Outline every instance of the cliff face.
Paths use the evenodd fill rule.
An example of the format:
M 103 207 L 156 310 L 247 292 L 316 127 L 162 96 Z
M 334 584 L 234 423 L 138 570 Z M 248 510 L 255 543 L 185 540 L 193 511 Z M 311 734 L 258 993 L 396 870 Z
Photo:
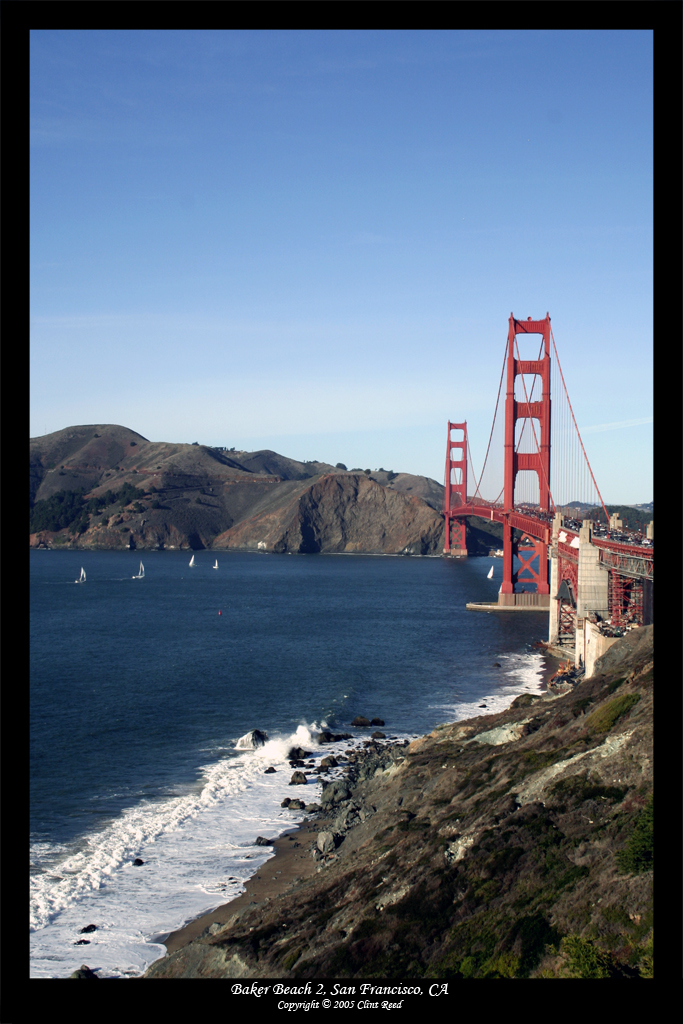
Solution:
M 614 644 L 596 675 L 560 697 L 521 697 L 506 712 L 440 727 L 406 748 L 377 744 L 349 765 L 347 782 L 337 781 L 323 791 L 319 828 L 331 838 L 317 844 L 325 854 L 318 873 L 276 900 L 252 909 L 152 965 L 146 977 L 289 978 L 652 977 L 652 627 L 644 627 L 630 644 Z
M 443 549 L 443 521 L 439 513 L 419 498 L 391 491 L 362 474 L 337 474 L 323 476 L 281 507 L 249 518 L 216 538 L 212 547 L 245 549 L 253 548 L 278 552 L 370 552 L 428 554 L 435 553 Z

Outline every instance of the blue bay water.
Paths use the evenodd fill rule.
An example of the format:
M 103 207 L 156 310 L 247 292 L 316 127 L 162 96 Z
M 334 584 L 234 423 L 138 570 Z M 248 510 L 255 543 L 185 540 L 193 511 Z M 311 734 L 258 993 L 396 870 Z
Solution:
M 373 730 L 349 728 L 355 715 L 383 718 L 387 736 L 409 738 L 430 731 L 436 724 L 503 709 L 518 693 L 539 691 L 543 661 L 531 644 L 547 636 L 547 614 L 467 612 L 465 601 L 496 600 L 503 560 L 316 555 L 288 556 L 218 553 L 219 569 L 211 569 L 217 553 L 197 552 L 193 569 L 185 552 L 144 552 L 145 579 L 133 579 L 140 561 L 136 552 L 31 552 L 31 939 L 33 976 L 66 977 L 85 961 L 102 976 L 132 976 L 165 953 L 161 938 L 190 919 L 240 894 L 244 882 L 271 853 L 254 844 L 257 835 L 275 837 L 304 816 L 281 808 L 291 774 L 285 755 L 293 742 L 322 757 L 332 748 L 314 745 L 320 728 L 351 732 L 360 744 Z M 268 733 L 270 743 L 256 751 L 236 749 L 237 740 L 256 727 Z M 306 800 L 318 799 L 317 775 L 308 780 Z M 97 923 L 84 946 L 80 928 Z M 88 582 L 74 586 L 83 565 Z M 341 752 L 354 743 L 346 741 L 332 749 Z

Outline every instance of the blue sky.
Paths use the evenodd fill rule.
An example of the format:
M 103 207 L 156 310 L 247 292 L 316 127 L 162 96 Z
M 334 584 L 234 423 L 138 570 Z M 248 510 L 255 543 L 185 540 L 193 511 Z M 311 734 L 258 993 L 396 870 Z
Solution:
M 270 448 L 295 458 L 426 474 L 442 482 L 447 420 L 467 420 L 474 462 L 480 462 L 487 444 L 511 311 L 519 318 L 550 316 L 570 397 L 604 501 L 636 503 L 652 499 L 652 32 L 618 31 L 35 31 L 31 33 L 31 331 L 31 436 L 82 423 L 121 423 L 156 441 L 191 441 L 247 449 Z

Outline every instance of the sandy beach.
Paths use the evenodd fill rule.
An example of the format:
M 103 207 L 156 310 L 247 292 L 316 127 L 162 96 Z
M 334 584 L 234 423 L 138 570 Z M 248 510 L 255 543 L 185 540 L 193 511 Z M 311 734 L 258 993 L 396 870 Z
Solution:
M 169 954 L 180 948 L 199 936 L 213 924 L 224 925 L 240 915 L 245 911 L 291 891 L 317 872 L 319 865 L 312 857 L 310 846 L 314 844 L 326 818 L 318 814 L 314 819 L 307 819 L 297 828 L 273 841 L 274 855 L 246 883 L 246 891 L 240 896 L 208 913 L 197 918 L 170 934 L 164 941 Z

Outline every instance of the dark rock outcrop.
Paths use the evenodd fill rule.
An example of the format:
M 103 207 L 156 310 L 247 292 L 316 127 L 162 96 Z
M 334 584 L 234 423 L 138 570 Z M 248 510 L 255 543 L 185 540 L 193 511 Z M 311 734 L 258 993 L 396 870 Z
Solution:
M 238 749 L 255 749 L 264 746 L 268 739 L 267 733 L 257 729 L 255 729 L 239 738 L 236 747 Z
M 86 965 L 82 965 L 81 968 L 74 972 L 68 977 L 72 978 L 76 978 L 97 979 L 97 974 Z
M 298 746 L 290 748 L 286 756 L 287 760 L 302 760 L 309 757 L 310 753 L 303 748 Z

